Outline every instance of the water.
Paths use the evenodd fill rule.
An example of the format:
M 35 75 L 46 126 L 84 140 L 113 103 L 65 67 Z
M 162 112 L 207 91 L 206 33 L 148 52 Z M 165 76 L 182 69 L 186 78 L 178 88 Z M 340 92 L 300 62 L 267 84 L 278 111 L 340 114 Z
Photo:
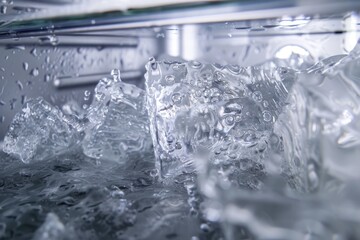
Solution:
M 148 128 L 148 119 L 144 104 L 144 91 L 133 85 L 121 82 L 119 72 L 113 72 L 113 79 L 104 79 L 96 86 L 94 100 L 85 111 L 75 102 L 70 101 L 60 109 L 51 105 L 41 98 L 29 100 L 15 117 L 2 145 L 0 180 L 0 206 L 1 239 L 168 239 L 189 239 L 194 236 L 204 237 L 219 236 L 214 230 L 202 232 L 200 224 L 206 222 L 198 212 L 200 199 L 195 187 L 189 187 L 194 181 L 190 179 L 165 185 L 158 181 L 159 173 L 154 164 L 154 156 Z M 92 156 L 93 152 L 102 154 Z M 186 233 L 179 229 L 187 229 Z
M 146 91 L 121 81 L 121 73 L 114 68 L 111 79 L 105 78 L 100 81 L 93 92 L 84 92 L 88 106 L 84 107 L 70 100 L 59 109 L 40 98 L 26 99 L 22 111 L 16 115 L 2 144 L 0 179 L 0 238 L 9 239 L 234 239 L 358 239 L 360 235 L 358 176 L 359 136 L 359 50 L 357 46 L 349 55 L 333 56 L 314 64 L 312 59 L 302 58 L 301 54 L 292 56 L 289 62 L 277 59 L 253 67 L 224 66 L 196 61 L 184 62 L 156 61 L 152 58 L 147 65 Z

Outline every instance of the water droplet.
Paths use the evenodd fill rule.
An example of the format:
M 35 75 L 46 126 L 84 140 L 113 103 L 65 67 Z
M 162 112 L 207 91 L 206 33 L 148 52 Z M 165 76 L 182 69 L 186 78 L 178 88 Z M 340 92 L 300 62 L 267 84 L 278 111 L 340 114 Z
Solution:
M 7 10 L 7 6 L 3 5 L 1 6 L 0 7 L 0 13 L 2 14 L 6 14 Z
M 232 34 L 230 33 L 228 33 L 228 37 L 231 38 L 232 36 Z
M 260 102 L 262 101 L 263 97 L 260 91 L 256 91 L 252 93 L 252 97 L 255 101 Z
M 91 92 L 87 90 L 85 91 L 84 92 L 84 100 L 87 101 L 90 99 Z
M 38 68 L 34 68 L 31 72 L 30 74 L 35 77 L 39 75 L 39 71 Z
M 270 112 L 266 110 L 262 112 L 264 121 L 268 122 L 272 120 L 272 116 Z
M 94 20 L 91 20 L 91 23 L 92 25 L 96 24 L 96 20 L 92 19 Z
M 10 105 L 10 109 L 13 110 L 14 110 L 17 99 L 15 98 L 14 98 L 9 101 Z
M 154 178 L 155 177 L 159 175 L 159 171 L 156 169 L 152 169 L 149 174 L 150 174 L 150 176 Z
M 18 80 L 17 79 L 16 83 L 18 86 L 20 91 L 23 90 L 23 84 Z
M 24 70 L 27 71 L 29 66 L 30 65 L 26 62 L 24 62 L 23 65 Z
M 46 56 L 45 61 L 46 63 L 50 63 L 50 57 L 48 56 Z
M 229 158 L 234 159 L 238 158 L 237 157 L 237 154 L 232 152 L 232 153 L 229 154 Z
M 248 131 L 244 134 L 242 138 L 244 142 L 244 143 L 247 147 L 251 147 L 256 145 L 257 143 L 257 137 L 253 130 L 250 130 Z
M 202 65 L 199 61 L 190 61 L 189 64 L 189 66 L 195 69 L 199 69 Z
M 1 116 L 0 119 L 0 123 L 3 123 L 5 120 L 5 116 Z
M 200 229 L 204 232 L 210 232 L 211 229 L 209 225 L 205 223 L 204 223 L 200 225 Z
M 27 100 L 26 95 L 22 95 L 21 98 L 21 104 L 23 105 L 26 101 Z
M 45 37 L 40 37 L 39 40 L 41 43 L 49 43 L 54 46 L 58 44 L 59 42 L 58 38 L 54 35 L 50 35 Z
M 176 150 L 177 149 L 181 149 L 182 147 L 181 143 L 179 142 L 178 141 L 175 145 Z
M 50 80 L 50 75 L 49 74 L 45 74 L 44 77 L 44 82 L 49 82 Z
M 269 106 L 269 105 L 268 101 L 264 100 L 263 103 L 263 105 L 265 108 Z
M 226 68 L 227 69 L 233 74 L 239 74 L 241 69 L 240 68 L 238 65 L 227 65 Z
M 37 54 L 37 50 L 38 49 L 34 48 L 29 52 L 34 56 L 37 57 L 38 55 Z
M 113 78 L 114 81 L 116 82 L 121 81 L 120 74 L 120 70 L 118 69 L 113 69 L 111 72 L 111 74 Z
M 172 143 L 174 140 L 174 139 L 173 135 L 168 135 L 167 137 L 167 141 L 168 143 Z
M 173 75 L 166 75 L 165 77 L 165 81 L 169 84 L 170 84 L 174 83 L 175 79 L 175 76 Z
M 240 122 L 242 118 L 241 115 L 237 114 L 236 116 L 235 114 L 235 120 L 236 122 Z

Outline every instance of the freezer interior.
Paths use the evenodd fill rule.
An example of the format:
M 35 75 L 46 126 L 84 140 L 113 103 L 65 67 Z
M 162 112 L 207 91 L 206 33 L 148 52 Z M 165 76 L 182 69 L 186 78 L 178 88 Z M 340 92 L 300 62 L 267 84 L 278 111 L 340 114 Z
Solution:
M 196 1 L 113 2 L 49 1 L 14 1 L 0 2 L 0 162 L 0 239 L 286 239 L 356 239 L 360 237 L 359 226 L 358 158 L 359 150 L 359 52 L 360 4 L 356 1 Z M 165 116 L 159 107 L 166 99 L 158 100 L 159 92 L 176 91 L 162 82 L 173 79 L 179 66 L 187 69 L 184 78 L 196 80 L 201 71 L 211 69 L 209 79 L 216 87 L 216 77 L 223 74 L 233 81 L 235 100 L 242 102 L 243 117 L 235 124 L 235 117 L 220 119 L 222 139 L 217 142 L 212 138 L 188 140 L 185 130 L 171 126 L 176 139 L 186 138 L 180 147 L 174 143 L 176 155 L 185 162 L 179 161 L 168 147 L 161 144 L 164 129 L 182 109 L 182 105 Z M 231 100 L 221 99 L 220 103 L 192 101 L 191 97 L 185 109 L 191 113 L 209 105 L 222 109 Z M 198 144 L 214 155 L 205 159 L 195 154 Z M 100 93 L 110 98 L 119 93 L 120 103 L 102 103 Z M 217 158 L 216 146 L 220 142 L 227 146 L 223 158 Z M 200 131 L 205 131 L 196 120 L 186 115 L 186 127 L 199 126 Z M 267 74 L 289 77 L 291 83 L 274 81 Z M 239 85 L 250 91 L 248 97 L 239 97 Z M 277 110 L 264 110 L 266 96 Z M 237 139 L 233 131 L 236 127 L 245 132 Z M 235 144 L 240 144 L 240 150 L 227 150 Z M 245 75 L 251 80 L 247 84 L 240 83 Z M 272 84 L 262 86 L 263 79 L 270 79 Z M 252 145 L 248 138 L 262 139 Z M 116 104 L 127 105 L 116 110 Z M 168 161 L 159 152 L 166 152 Z M 125 97 L 129 88 L 131 99 Z M 226 88 L 219 96 L 226 95 Z M 214 124 L 214 131 L 220 131 Z M 250 130 L 256 134 L 247 135 Z

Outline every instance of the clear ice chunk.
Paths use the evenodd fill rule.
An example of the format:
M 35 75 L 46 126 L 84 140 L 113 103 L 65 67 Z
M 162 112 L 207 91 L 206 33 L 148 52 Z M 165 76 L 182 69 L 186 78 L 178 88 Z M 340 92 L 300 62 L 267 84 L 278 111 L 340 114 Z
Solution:
M 286 68 L 279 68 L 263 69 L 259 67 L 241 67 L 233 65 L 223 66 L 201 63 L 196 61 L 186 62 L 158 62 L 152 59 L 147 65 L 146 84 L 148 96 L 147 106 L 150 117 L 151 129 L 158 167 L 163 177 L 169 177 L 194 171 L 194 156 L 199 154 L 213 164 L 219 164 L 224 166 L 230 162 L 240 164 L 239 168 L 248 173 L 250 168 L 256 168 L 256 174 L 263 175 L 262 153 L 266 148 L 274 123 L 281 112 L 296 77 L 295 72 Z M 245 179 L 243 184 L 249 184 L 249 180 Z
M 148 152 L 152 150 L 152 144 L 149 129 L 148 117 L 145 106 L 145 91 L 133 85 L 122 82 L 118 70 L 112 70 L 113 79 L 102 79 L 95 88 L 95 94 L 94 99 L 88 110 L 87 117 L 88 121 L 85 133 L 85 137 L 82 145 L 85 154 L 90 157 L 98 159 L 101 158 L 116 161 L 122 161 L 131 156 L 140 156 L 144 153 Z
M 48 213 L 46 217 L 45 221 L 41 227 L 36 231 L 34 235 L 33 240 L 49 240 L 47 239 L 58 240 L 69 239 L 71 238 L 66 238 L 66 235 L 67 231 L 64 225 L 60 220 L 56 214 L 52 213 Z
M 338 55 L 327 58 L 315 65 L 306 72 L 299 75 L 299 80 L 304 90 L 307 97 L 307 101 L 306 106 L 309 113 L 309 121 L 308 125 L 315 126 L 311 130 L 312 139 L 318 147 L 317 157 L 314 165 L 316 166 L 314 176 L 318 176 L 321 174 L 319 169 L 327 169 L 327 174 L 336 179 L 343 181 L 353 181 L 359 177 L 357 169 L 360 167 L 359 161 L 357 161 L 360 151 L 360 59 L 359 55 L 360 51 L 360 43 L 347 55 Z M 317 185 L 322 185 L 317 178 Z
M 42 98 L 38 98 L 27 101 L 23 108 L 14 118 L 4 139 L 3 146 L 3 151 L 9 154 L 20 158 L 23 162 L 27 163 L 31 161 L 43 160 L 51 156 L 59 154 L 70 149 L 78 143 L 81 139 L 81 134 L 78 130 L 80 127 L 79 123 L 73 119 L 64 115 L 61 110 L 51 105 Z

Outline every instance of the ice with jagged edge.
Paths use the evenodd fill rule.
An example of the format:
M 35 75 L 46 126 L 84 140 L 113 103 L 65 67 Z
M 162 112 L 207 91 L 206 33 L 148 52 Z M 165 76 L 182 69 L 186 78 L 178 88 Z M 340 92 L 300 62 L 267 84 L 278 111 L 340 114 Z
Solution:
M 11 124 L 3 144 L 3 151 L 19 158 L 26 163 L 36 160 L 43 160 L 54 155 L 82 146 L 85 155 L 97 159 L 101 158 L 120 162 L 126 160 L 128 156 L 139 157 L 146 153 L 152 152 L 152 144 L 148 124 L 148 119 L 144 103 L 145 91 L 133 85 L 121 82 L 119 70 L 113 70 L 113 79 L 103 78 L 95 88 L 95 94 L 93 102 L 85 112 L 72 109 L 70 103 L 63 106 L 64 113 L 41 98 L 29 100 L 24 106 L 21 112 L 17 114 Z
M 233 65 L 223 66 L 212 64 L 205 64 L 197 61 L 183 62 L 158 62 L 153 59 L 147 64 L 146 84 L 148 96 L 148 111 L 150 116 L 151 128 L 157 160 L 157 165 L 164 177 L 169 177 L 186 172 L 194 171 L 193 163 L 194 154 L 206 155 L 205 159 L 215 164 L 223 165 L 236 163 L 240 164 L 245 172 L 252 168 L 256 168 L 256 174 L 263 172 L 262 160 L 274 123 L 281 112 L 296 77 L 295 71 L 285 68 L 278 68 L 264 69 L 260 67 L 241 67 Z M 240 181 L 239 184 L 249 184 L 248 180 Z M 258 175 L 250 178 L 259 178 Z
M 26 102 L 22 110 L 14 118 L 4 139 L 3 147 L 3 151 L 9 154 L 20 158 L 23 162 L 27 163 L 34 160 L 42 160 L 69 150 L 71 149 L 81 141 L 81 125 L 73 118 L 64 115 L 61 110 L 53 106 L 40 97 Z
M 139 88 L 134 85 L 121 82 L 119 70 L 112 70 L 113 79 L 102 79 L 95 88 L 94 100 L 90 106 L 87 115 L 88 122 L 85 132 L 85 137 L 82 146 L 85 154 L 90 157 L 119 161 L 130 156 L 136 156 L 141 157 L 143 153 L 152 151 L 152 144 L 149 129 L 148 118 L 145 106 L 145 91 Z

